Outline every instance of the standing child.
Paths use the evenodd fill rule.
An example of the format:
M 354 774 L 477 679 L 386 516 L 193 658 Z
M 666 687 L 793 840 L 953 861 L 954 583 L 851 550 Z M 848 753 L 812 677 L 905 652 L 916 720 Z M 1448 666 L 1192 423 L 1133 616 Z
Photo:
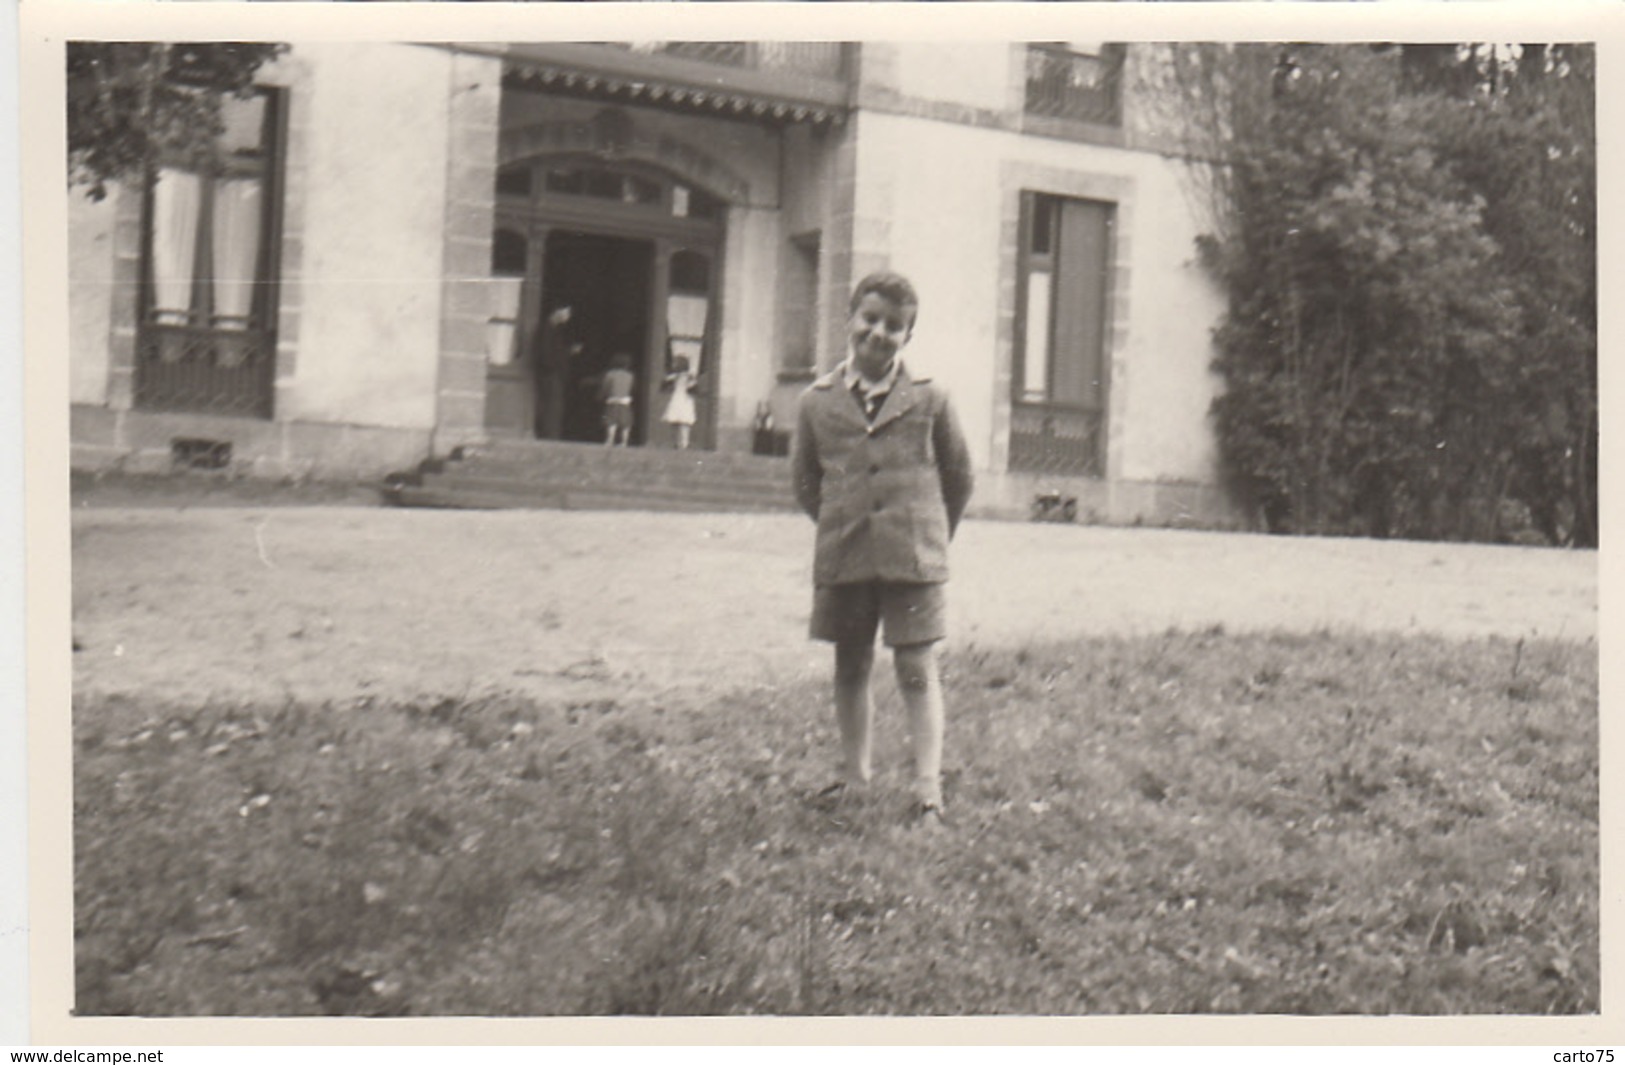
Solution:
M 675 431 L 675 447 L 680 450 L 688 449 L 691 430 L 695 420 L 695 405 L 692 394 L 696 384 L 696 376 L 691 372 L 688 357 L 679 355 L 674 358 L 672 372 L 665 375 L 664 384 L 671 391 L 662 418 L 664 422 L 673 426 Z
M 632 425 L 632 398 L 635 378 L 630 369 L 632 362 L 629 355 L 617 354 L 611 359 L 611 369 L 606 372 L 600 386 L 600 398 L 603 403 L 603 421 L 606 431 L 605 446 L 627 446 Z
M 877 273 L 860 280 L 849 302 L 848 359 L 813 384 L 800 398 L 791 460 L 797 501 L 817 523 L 811 636 L 834 643 L 834 697 L 843 751 L 839 777 L 823 794 L 834 797 L 866 784 L 870 776 L 872 707 L 870 681 L 877 630 L 892 649 L 898 684 L 908 713 L 913 748 L 915 816 L 922 820 L 942 820 L 941 765 L 945 709 L 935 645 L 946 634 L 945 595 L 948 546 L 971 495 L 973 479 L 966 443 L 947 394 L 927 377 L 911 374 L 898 357 L 915 324 L 919 301 L 909 280 L 895 273 Z

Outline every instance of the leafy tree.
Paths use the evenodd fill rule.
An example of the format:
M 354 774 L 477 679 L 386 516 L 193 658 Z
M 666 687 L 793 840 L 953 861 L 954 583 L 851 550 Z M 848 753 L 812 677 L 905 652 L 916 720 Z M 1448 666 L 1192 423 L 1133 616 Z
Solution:
M 1173 45 L 1161 66 L 1210 216 L 1203 256 L 1229 294 L 1228 312 L 1216 332 L 1217 367 L 1227 387 L 1213 409 L 1226 470 L 1237 493 L 1276 531 L 1494 540 L 1531 523 L 1554 542 L 1595 542 L 1595 254 L 1589 51 L 1347 46 Z
M 1418 77 L 1417 90 L 1448 93 L 1471 101 L 1467 122 L 1434 130 L 1441 155 L 1486 200 L 1485 227 L 1498 246 L 1500 263 L 1521 312 L 1521 328 L 1514 338 L 1517 349 L 1517 398 L 1502 414 L 1513 452 L 1507 487 L 1508 495 L 1527 508 L 1534 524 L 1553 542 L 1597 545 L 1597 484 L 1596 201 L 1594 50 L 1590 45 L 1555 44 L 1455 50 L 1455 72 L 1447 64 L 1433 81 Z
M 220 100 L 226 94 L 242 96 L 250 93 L 257 70 L 284 51 L 287 45 L 255 43 L 186 43 L 70 42 L 67 46 L 68 151 L 70 187 L 84 187 L 91 199 L 103 199 L 108 182 L 138 178 L 164 158 L 195 167 L 207 164 L 221 131 Z

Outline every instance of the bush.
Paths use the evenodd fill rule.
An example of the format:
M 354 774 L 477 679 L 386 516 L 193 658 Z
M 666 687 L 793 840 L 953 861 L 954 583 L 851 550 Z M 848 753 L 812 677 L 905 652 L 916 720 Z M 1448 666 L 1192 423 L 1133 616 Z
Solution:
M 1226 177 L 1217 185 L 1219 225 L 1201 244 L 1205 261 L 1228 291 L 1229 308 L 1216 333 L 1216 367 L 1226 384 L 1213 409 L 1225 470 L 1236 494 L 1270 531 L 1438 539 L 1507 540 L 1520 530 L 1506 528 L 1507 503 L 1520 505 L 1547 542 L 1595 545 L 1595 176 L 1589 50 L 1524 50 L 1521 60 L 1486 66 L 1460 91 L 1459 80 L 1407 78 L 1404 50 L 1359 45 L 1236 49 L 1231 64 L 1253 66 L 1251 108 L 1232 98 Z M 1484 53 L 1464 49 L 1454 55 L 1465 65 Z

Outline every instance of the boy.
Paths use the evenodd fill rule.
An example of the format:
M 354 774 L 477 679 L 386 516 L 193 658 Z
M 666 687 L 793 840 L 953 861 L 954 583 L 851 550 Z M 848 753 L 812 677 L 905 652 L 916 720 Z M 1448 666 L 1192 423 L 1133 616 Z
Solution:
M 611 359 L 611 368 L 606 372 L 600 385 L 600 398 L 603 404 L 603 422 L 606 432 L 605 447 L 628 445 L 633 418 L 632 413 L 633 392 L 635 380 L 630 368 L 632 364 L 631 356 L 619 352 Z
M 842 746 L 841 776 L 821 794 L 833 798 L 865 784 L 870 777 L 872 705 L 869 688 L 876 632 L 883 627 L 909 717 L 914 759 L 914 814 L 919 820 L 942 821 L 941 762 L 944 709 L 935 645 L 944 635 L 948 546 L 971 494 L 973 478 L 964 437 L 946 394 L 928 378 L 911 374 L 897 356 L 911 337 L 919 303 L 911 283 L 899 274 L 884 272 L 865 277 L 852 291 L 848 325 L 849 355 L 843 364 L 819 379 L 800 397 L 791 461 L 797 501 L 817 523 L 811 636 L 835 644 L 834 695 Z

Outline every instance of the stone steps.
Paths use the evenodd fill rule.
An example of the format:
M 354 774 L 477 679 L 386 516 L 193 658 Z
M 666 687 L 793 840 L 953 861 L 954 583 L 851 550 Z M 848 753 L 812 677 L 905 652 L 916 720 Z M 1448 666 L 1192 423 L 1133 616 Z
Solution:
M 450 509 L 478 509 L 627 510 L 670 512 L 747 512 L 782 513 L 792 508 L 782 504 L 732 501 L 714 501 L 686 495 L 659 496 L 622 493 L 562 492 L 540 492 L 520 493 L 479 490 L 456 485 L 437 484 L 420 487 L 405 486 L 389 489 L 389 501 L 396 506 Z
M 426 463 L 417 472 L 390 476 L 385 485 L 385 498 L 394 505 L 467 509 L 567 509 L 685 511 L 794 511 L 787 460 L 775 457 L 634 448 L 612 449 L 591 445 L 522 441 L 507 441 L 461 452 L 451 459 Z
M 580 486 L 619 482 L 699 487 L 723 485 L 751 490 L 789 490 L 788 466 L 782 462 L 775 468 L 741 468 L 726 464 L 692 462 L 684 464 L 642 463 L 636 461 L 588 462 L 567 461 L 560 463 L 476 456 L 445 467 L 447 473 L 455 469 L 461 476 L 525 483 L 573 484 Z

